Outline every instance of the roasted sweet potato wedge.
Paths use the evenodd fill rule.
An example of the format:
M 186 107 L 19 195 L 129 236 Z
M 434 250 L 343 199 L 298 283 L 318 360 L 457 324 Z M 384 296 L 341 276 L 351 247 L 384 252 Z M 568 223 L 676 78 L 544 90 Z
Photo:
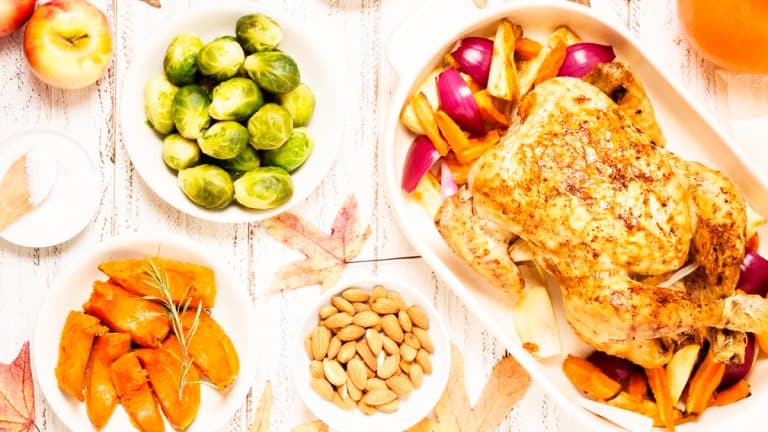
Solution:
M 158 347 L 167 335 L 170 329 L 170 322 L 164 307 L 157 303 L 132 294 L 112 281 L 105 282 L 95 281 L 93 287 L 93 291 L 90 297 L 83 307 L 86 312 L 100 319 L 114 331 L 129 333 L 134 341 L 141 346 L 150 347 Z
M 204 308 L 209 309 L 213 307 L 216 295 L 216 288 L 214 272 L 205 266 L 153 257 L 141 259 L 127 259 L 103 262 L 98 268 L 129 291 L 141 296 L 163 297 L 152 278 L 151 274 L 150 259 L 162 276 L 167 278 L 173 301 L 179 303 L 186 301 L 186 297 L 192 298 L 191 305 L 196 306 L 201 299 Z
M 111 367 L 111 377 L 120 401 L 134 426 L 142 432 L 164 432 L 164 421 L 153 395 L 144 370 L 139 362 L 135 352 L 129 352 L 116 360 Z
M 105 333 L 108 329 L 101 325 L 98 319 L 94 317 L 81 312 L 71 311 L 67 317 L 60 340 L 58 360 L 55 373 L 59 387 L 66 393 L 82 401 L 84 397 L 84 387 L 85 373 L 95 336 Z
M 199 323 L 194 333 L 188 342 L 188 347 L 195 364 L 206 377 L 223 392 L 234 382 L 239 372 L 239 360 L 237 352 L 230 339 L 219 324 L 205 312 L 200 314 Z M 185 333 L 188 333 L 195 320 L 196 311 L 190 309 L 181 315 L 182 323 Z
M 96 429 L 101 429 L 107 424 L 118 402 L 118 396 L 111 378 L 111 365 L 119 357 L 130 351 L 131 343 L 131 336 L 127 333 L 106 333 L 96 338 L 88 365 L 88 369 L 86 373 L 85 396 L 86 411 L 92 423 Z
M 178 391 L 181 378 L 183 357 L 181 346 L 174 335 L 170 335 L 160 348 L 136 350 L 136 353 L 148 376 L 150 384 L 163 412 L 173 427 L 180 430 L 186 429 L 196 418 L 200 404 L 200 376 L 197 368 L 193 363 L 187 372 L 181 398 Z

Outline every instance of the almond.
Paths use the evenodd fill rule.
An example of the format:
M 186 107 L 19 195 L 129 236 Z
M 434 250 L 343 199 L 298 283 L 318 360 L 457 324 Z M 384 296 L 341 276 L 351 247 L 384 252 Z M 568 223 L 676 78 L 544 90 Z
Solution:
M 373 288 L 369 300 L 372 304 L 376 299 L 381 298 L 385 298 L 387 293 L 387 291 L 383 286 L 379 285 L 378 285 Z
M 378 389 L 369 392 L 363 396 L 363 401 L 367 404 L 373 406 L 379 406 L 384 405 L 391 402 L 397 398 L 397 394 L 392 391 L 388 389 Z
M 422 367 L 418 364 L 414 364 L 410 369 L 409 374 L 408 372 L 409 377 L 415 388 L 420 388 L 423 382 L 423 375 L 424 375 Z
M 413 326 L 411 321 L 410 318 L 405 310 L 400 310 L 397 315 L 399 323 L 404 332 L 411 332 Z
M 329 359 L 334 359 L 338 353 L 342 345 L 341 341 L 335 336 L 331 338 L 326 356 Z
M 362 337 L 365 333 L 365 329 L 359 326 L 355 325 L 349 325 L 341 329 L 340 329 L 336 335 L 341 341 L 354 341 Z
M 335 394 L 334 390 L 330 383 L 324 379 L 320 378 L 313 378 L 310 383 L 311 388 L 316 392 L 319 396 L 328 401 L 332 401 Z
M 310 373 L 313 378 L 324 378 L 323 363 L 317 360 L 312 360 L 310 364 Z
M 397 344 L 391 339 L 387 336 L 382 336 L 383 349 L 389 354 L 392 355 L 396 353 L 399 353 L 399 348 Z
M 407 312 L 411 320 L 414 325 L 425 330 L 429 330 L 429 319 L 426 313 L 421 307 L 417 306 L 412 306 L 407 309 Z
M 384 413 L 392 413 L 396 412 L 399 408 L 399 400 L 396 399 L 388 403 L 381 405 L 377 406 L 378 411 Z
M 334 296 L 331 301 L 334 306 L 341 312 L 345 312 L 351 315 L 353 315 L 355 312 L 354 308 L 350 302 L 339 296 Z
M 356 388 L 361 390 L 365 389 L 365 386 L 368 378 L 367 377 L 366 367 L 362 360 L 356 358 L 352 358 L 347 365 L 347 373 L 349 380 Z
M 334 394 L 332 400 L 335 405 L 341 409 L 346 411 L 354 409 L 356 405 L 355 401 L 350 398 L 343 398 L 337 394 Z
M 385 381 L 381 379 L 377 378 L 373 377 L 375 378 L 370 378 L 367 380 L 365 390 L 369 392 L 379 389 L 387 389 L 387 386 Z
M 323 371 L 328 382 L 336 386 L 340 386 L 344 384 L 347 380 L 347 375 L 345 372 L 343 367 L 335 360 L 331 360 L 325 359 L 323 362 Z
M 434 352 L 434 346 L 432 340 L 427 331 L 421 328 L 414 328 L 413 335 L 418 339 L 420 346 L 430 354 Z
M 329 305 L 322 307 L 319 312 L 319 315 L 320 319 L 326 319 L 331 316 L 337 313 L 338 313 L 338 311 L 334 306 Z
M 394 291 L 388 291 L 386 295 L 386 298 L 392 301 L 397 305 L 399 309 L 405 309 L 406 305 L 400 294 Z
M 348 381 L 346 385 L 347 392 L 350 398 L 355 401 L 360 401 L 362 397 L 362 390 L 360 389 L 349 380 Z M 363 389 L 364 387 L 365 381 L 363 384 Z
M 376 356 L 373 354 L 366 341 L 358 341 L 356 347 L 357 352 L 365 363 L 367 367 L 373 370 L 377 370 L 377 363 Z
M 371 297 L 365 290 L 357 288 L 349 288 L 342 292 L 342 298 L 352 303 L 359 302 L 366 302 Z
M 381 318 L 381 323 L 383 332 L 391 339 L 395 342 L 399 343 L 403 342 L 404 334 L 402 329 L 395 315 L 387 315 Z
M 396 393 L 399 397 L 403 397 L 408 395 L 415 389 L 410 379 L 402 375 L 396 375 L 386 380 L 386 383 L 389 388 Z
M 385 297 L 383 298 L 377 298 L 371 305 L 371 309 L 375 312 L 382 315 L 391 314 L 397 313 L 399 309 L 399 305 L 395 302 Z
M 369 304 L 367 303 L 362 303 L 358 302 L 356 303 L 352 303 L 354 309 L 356 313 L 358 313 L 364 311 L 370 311 L 371 309 Z
M 321 323 L 323 325 L 332 330 L 338 329 L 346 326 L 352 323 L 353 319 L 353 316 L 345 312 L 339 312 L 329 317 Z
M 415 360 L 418 365 L 420 365 L 424 373 L 428 374 L 432 374 L 432 365 L 430 357 L 428 353 L 424 349 L 420 349 L 417 354 Z
M 417 354 L 418 350 L 406 344 L 402 344 L 400 347 L 400 355 L 402 359 L 408 362 L 413 362 Z
M 351 341 L 343 344 L 339 350 L 338 354 L 336 356 L 336 360 L 341 363 L 346 363 L 352 359 L 355 355 L 356 351 L 356 342 Z
M 357 405 L 359 410 L 364 414 L 369 416 L 375 414 L 377 411 L 376 407 L 373 407 L 367 404 L 361 399 L 358 403 Z
M 356 325 L 366 328 L 374 327 L 379 324 L 380 320 L 380 316 L 376 312 L 370 311 L 362 311 L 355 314 L 352 322 Z
M 416 336 L 412 333 L 406 333 L 404 336 L 404 343 L 418 350 L 420 347 L 421 349 L 421 344 Z
M 401 370 L 406 374 L 409 374 L 412 367 L 413 367 L 413 363 L 411 362 L 407 362 L 403 360 L 401 360 L 400 365 Z
M 372 370 L 366 366 L 366 370 L 367 378 L 374 378 L 376 377 L 376 373 Z
M 374 356 L 378 356 L 382 350 L 383 344 L 383 338 L 379 332 L 372 329 L 367 329 L 365 337 L 366 337 L 366 341 L 371 351 Z
M 399 370 L 400 366 L 400 358 L 399 353 L 391 356 L 386 357 L 377 370 L 377 376 L 382 379 L 387 379 L 394 375 Z
M 321 326 L 317 326 L 312 332 L 311 337 L 311 349 L 314 360 L 321 360 L 325 357 L 327 353 L 331 335 L 329 330 L 326 328 Z

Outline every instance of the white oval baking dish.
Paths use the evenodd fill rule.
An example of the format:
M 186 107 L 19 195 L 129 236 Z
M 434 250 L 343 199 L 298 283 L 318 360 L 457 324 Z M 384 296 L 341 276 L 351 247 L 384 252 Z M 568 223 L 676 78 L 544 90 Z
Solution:
M 536 381 L 558 401 L 564 410 L 582 424 L 570 426 L 567 430 L 618 431 L 622 429 L 590 413 L 578 405 L 579 395 L 560 369 L 566 353 L 587 354 L 591 349 L 576 338 L 564 319 L 558 287 L 550 286 L 563 345 L 563 356 L 539 361 L 522 348 L 515 333 L 509 300 L 499 291 L 487 284 L 445 246 L 428 215 L 400 189 L 403 161 L 413 136 L 399 123 L 399 112 L 405 100 L 439 62 L 443 55 L 458 39 L 471 34 L 487 34 L 498 19 L 506 17 L 523 26 L 527 34 L 541 36 L 560 25 L 567 25 L 584 40 L 614 45 L 618 59 L 629 64 L 644 86 L 653 103 L 657 118 L 667 139 L 669 149 L 685 158 L 698 161 L 723 171 L 737 183 L 753 206 L 763 215 L 768 214 L 768 178 L 753 171 L 746 162 L 747 155 L 731 145 L 710 116 L 700 110 L 685 92 L 669 80 L 663 72 L 626 32 L 587 8 L 563 1 L 514 1 L 492 9 L 478 10 L 467 0 L 463 2 L 433 2 L 417 11 L 391 36 L 387 49 L 387 57 L 399 80 L 383 129 L 385 150 L 385 176 L 391 204 L 406 236 L 427 262 L 530 373 Z M 709 409 L 696 421 L 679 426 L 678 431 L 709 431 L 753 427 L 768 405 L 768 359 L 758 362 L 751 374 L 752 397 L 727 407 Z

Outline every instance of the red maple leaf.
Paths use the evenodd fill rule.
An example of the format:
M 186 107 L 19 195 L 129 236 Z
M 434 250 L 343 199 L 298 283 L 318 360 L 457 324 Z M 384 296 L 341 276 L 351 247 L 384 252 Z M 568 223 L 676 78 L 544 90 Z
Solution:
M 14 361 L 9 364 L 0 364 L 0 432 L 31 432 L 35 427 L 34 386 L 31 373 L 29 351 L 29 342 L 26 342 Z
M 288 247 L 304 254 L 306 259 L 288 264 L 276 273 L 271 284 L 271 289 L 278 290 L 297 288 L 316 284 L 320 284 L 323 290 L 333 287 L 338 281 L 345 266 L 358 255 L 371 232 L 369 225 L 363 229 L 359 217 L 356 199 L 352 196 L 347 199 L 334 220 L 330 235 L 321 231 L 305 219 L 292 213 L 285 213 L 264 221 L 268 233 Z

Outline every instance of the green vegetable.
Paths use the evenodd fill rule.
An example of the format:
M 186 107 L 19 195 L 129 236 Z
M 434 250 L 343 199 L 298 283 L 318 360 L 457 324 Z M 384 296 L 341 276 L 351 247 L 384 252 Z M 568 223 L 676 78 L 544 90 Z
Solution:
M 189 139 L 197 139 L 210 124 L 210 117 L 208 113 L 210 102 L 207 94 L 199 85 L 188 85 L 181 88 L 176 94 L 173 100 L 172 117 L 174 123 L 180 135 Z
M 281 168 L 275 167 L 260 167 L 245 174 L 234 182 L 235 194 L 235 200 L 243 206 L 255 209 L 269 209 L 277 207 L 288 201 L 291 197 L 293 193 L 293 185 L 291 177 L 286 171 Z
M 195 35 L 191 33 L 181 33 L 174 37 L 167 49 L 163 63 L 165 72 L 169 80 L 173 83 L 180 86 L 193 83 L 197 74 L 196 58 L 203 45 L 202 41 Z
M 164 75 L 159 75 L 152 78 L 145 83 L 145 88 L 144 97 L 146 117 L 154 129 L 159 133 L 165 135 L 171 133 L 174 129 L 174 124 L 171 115 L 174 97 L 178 91 L 178 87 L 168 81 Z
M 178 179 L 179 185 L 184 194 L 193 202 L 200 206 L 211 209 L 224 207 L 232 202 L 234 194 L 234 188 L 232 180 L 229 174 L 221 168 L 214 165 L 205 164 L 181 170 L 178 174 Z
M 196 60 L 198 68 L 202 74 L 210 76 L 219 81 L 222 81 L 234 77 L 238 72 L 245 59 L 244 51 L 235 38 L 231 36 L 220 36 L 204 46 L 199 52 Z
M 172 134 L 165 137 L 162 147 L 162 157 L 167 166 L 175 170 L 182 170 L 193 166 L 199 161 L 200 155 L 200 150 L 198 146 L 194 141 L 186 139 L 177 134 Z
M 265 165 L 276 166 L 284 169 L 289 172 L 293 172 L 306 162 L 312 152 L 313 146 L 313 142 L 307 134 L 306 129 L 305 128 L 295 129 L 286 143 L 278 149 L 265 151 L 263 157 Z
M 306 126 L 312 117 L 314 111 L 316 99 L 314 95 L 309 87 L 302 83 L 291 91 L 277 96 L 281 105 L 288 110 L 291 115 L 294 127 Z
M 274 50 L 280 43 L 282 39 L 282 31 L 278 23 L 268 16 L 261 14 L 253 14 L 240 17 L 237 21 L 236 26 L 236 35 L 238 40 L 246 52 L 250 53 Z
M 264 104 L 264 99 L 261 91 L 253 81 L 247 78 L 235 77 L 221 83 L 214 87 L 212 94 L 212 101 L 209 110 L 210 117 L 220 120 L 230 120 L 245 121 L 258 109 Z
M 254 170 L 260 166 L 260 159 L 257 151 L 250 146 L 246 146 L 238 155 L 233 158 L 224 160 L 218 161 L 218 165 L 230 173 L 234 177 L 238 177 L 246 172 Z
M 300 73 L 296 62 L 289 56 L 283 52 L 275 51 L 269 51 L 265 52 L 259 52 L 249 55 L 245 60 L 244 67 L 249 76 L 264 90 L 274 93 L 286 93 L 296 88 L 300 82 Z
M 276 149 L 283 145 L 290 136 L 293 128 L 290 113 L 284 108 L 279 105 L 273 103 L 269 103 L 260 108 L 248 121 L 248 130 L 250 134 L 250 142 L 253 147 L 258 150 L 269 150 Z
M 217 159 L 229 159 L 238 155 L 248 144 L 248 138 L 249 134 L 247 128 L 234 121 L 222 121 L 214 124 L 209 128 L 202 132 L 201 136 L 197 139 L 197 143 L 204 154 Z

